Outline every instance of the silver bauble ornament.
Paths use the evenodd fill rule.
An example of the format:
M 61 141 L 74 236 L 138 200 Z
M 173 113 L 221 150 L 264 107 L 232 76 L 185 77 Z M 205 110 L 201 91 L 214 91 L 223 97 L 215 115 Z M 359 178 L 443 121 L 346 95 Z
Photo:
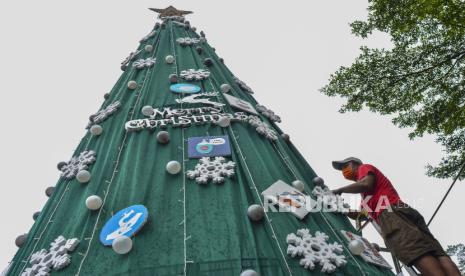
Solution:
M 213 65 L 213 60 L 211 58 L 207 58 L 203 60 L 205 61 L 203 62 L 205 66 L 209 67 Z
M 147 106 L 142 107 L 141 111 L 143 115 L 148 117 L 154 114 L 154 110 L 152 106 L 147 105 Z
M 165 62 L 169 64 L 170 64 L 174 63 L 175 59 L 172 55 L 167 55 L 165 58 Z
M 33 216 L 33 220 L 36 221 L 38 217 L 39 217 L 41 212 L 39 211 L 38 211 L 34 213 Z
M 96 195 L 92 195 L 87 198 L 85 203 L 87 208 L 90 210 L 96 210 L 100 209 L 103 203 L 102 199 L 98 196 Z
M 168 132 L 166 131 L 159 131 L 157 134 L 157 141 L 162 144 L 165 144 L 169 142 L 170 138 L 170 136 Z
M 247 212 L 248 218 L 254 221 L 259 221 L 264 217 L 265 213 L 264 208 L 260 205 L 256 204 L 252 204 L 254 205 L 249 206 Z
M 355 255 L 361 255 L 363 252 L 365 248 L 363 242 L 359 241 L 361 240 L 350 240 L 348 247 L 351 253 Z
M 102 134 L 103 130 L 103 128 L 99 125 L 92 125 L 90 129 L 90 133 L 94 136 L 98 136 Z
M 299 191 L 302 192 L 304 191 L 305 186 L 303 182 L 299 180 L 296 180 L 292 182 L 292 186 Z
M 288 134 L 284 133 L 282 133 L 281 136 L 283 140 L 287 142 L 290 141 L 290 136 Z
M 145 51 L 148 52 L 152 52 L 153 48 L 153 46 L 151 45 L 146 45 L 144 48 Z
M 259 276 L 259 275 L 256 271 L 252 270 L 246 270 L 242 272 L 241 272 L 240 276 Z
M 222 93 L 226 93 L 230 92 L 231 88 L 231 86 L 230 85 L 225 83 L 226 84 L 222 84 L 220 87 L 220 89 Z
M 67 162 L 62 161 L 58 163 L 57 166 L 58 170 L 61 170 L 62 167 L 68 164 L 67 163 Z
M 169 78 L 170 83 L 177 83 L 178 79 L 177 75 L 175 74 L 171 74 L 170 73 Z
M 82 170 L 77 173 L 76 178 L 80 183 L 86 183 L 90 181 L 91 175 L 89 171 L 85 170 Z
M 47 189 L 46 187 L 45 193 L 47 197 L 50 197 L 53 193 L 55 189 L 55 187 L 48 187 Z
M 174 161 L 169 161 L 166 166 L 166 168 L 167 172 L 174 175 L 174 174 L 178 174 L 181 170 L 181 164 L 177 161 L 176 161 L 172 160 Z
M 23 234 L 19 236 L 15 239 L 15 244 L 17 247 L 21 247 L 26 243 L 28 236 L 27 232 L 26 234 Z
M 126 236 L 122 236 L 115 238 L 112 243 L 112 247 L 114 251 L 118 254 L 127 254 L 132 248 L 133 243 L 131 238 L 130 238 Z
M 228 127 L 230 125 L 231 119 L 229 117 L 225 116 L 221 116 L 218 120 L 217 123 L 219 126 L 224 127 Z
M 324 186 L 324 179 L 320 177 L 315 177 L 313 180 L 313 184 L 316 186 Z
M 136 81 L 132 80 L 130 81 L 129 81 L 127 85 L 129 89 L 133 90 L 137 88 L 138 85 Z

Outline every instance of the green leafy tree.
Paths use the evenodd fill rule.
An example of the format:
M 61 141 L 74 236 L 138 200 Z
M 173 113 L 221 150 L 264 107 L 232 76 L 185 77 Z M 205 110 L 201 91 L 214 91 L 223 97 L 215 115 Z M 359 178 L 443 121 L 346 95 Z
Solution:
M 436 135 L 438 143 L 444 146 L 445 155 L 436 166 L 427 165 L 427 175 L 442 178 L 454 177 L 458 172 L 465 159 L 465 2 L 458 0 L 369 0 L 368 20 L 351 22 L 352 31 L 356 36 L 367 38 L 375 31 L 387 32 L 391 37 L 392 49 L 382 49 L 361 47 L 361 53 L 350 67 L 342 67 L 331 76 L 328 84 L 320 91 L 329 96 L 339 96 L 348 99 L 339 112 L 358 111 L 365 108 L 382 115 L 390 115 L 394 124 L 402 128 L 408 127 L 413 129 L 409 135 L 410 140 L 428 134 Z M 460 179 L 465 178 L 465 171 L 461 173 Z
M 459 264 L 457 264 L 462 275 L 465 275 L 465 245 L 463 244 L 458 244 L 456 245 L 449 245 L 447 249 L 447 253 L 450 255 L 456 256 L 458 263 Z

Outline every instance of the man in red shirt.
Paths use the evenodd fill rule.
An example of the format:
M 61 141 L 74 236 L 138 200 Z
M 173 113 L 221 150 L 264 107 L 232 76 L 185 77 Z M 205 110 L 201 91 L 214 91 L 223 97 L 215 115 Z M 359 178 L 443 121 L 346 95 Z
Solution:
M 396 190 L 388 179 L 374 166 L 367 164 L 363 164 L 360 159 L 354 157 L 350 157 L 340 161 L 333 161 L 332 164 L 336 170 L 341 170 L 344 178 L 356 182 L 332 191 L 336 194 L 347 193 L 360 193 L 362 197 L 361 207 L 379 224 L 385 244 L 400 261 L 409 266 L 414 265 L 423 275 L 442 276 L 459 276 L 461 275 L 456 265 L 445 252 L 438 241 L 434 237 L 429 230 L 422 215 L 417 211 L 406 204 L 402 202 Z M 347 215 L 355 220 L 361 213 L 358 212 L 352 212 Z

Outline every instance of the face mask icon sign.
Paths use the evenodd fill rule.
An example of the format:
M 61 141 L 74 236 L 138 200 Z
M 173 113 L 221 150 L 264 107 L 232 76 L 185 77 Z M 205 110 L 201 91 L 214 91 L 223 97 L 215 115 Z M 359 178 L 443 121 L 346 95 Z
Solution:
M 230 147 L 229 142 L 228 136 L 208 136 L 206 137 L 192 137 L 188 139 L 189 158 L 197 158 L 217 156 L 227 156 L 231 155 Z

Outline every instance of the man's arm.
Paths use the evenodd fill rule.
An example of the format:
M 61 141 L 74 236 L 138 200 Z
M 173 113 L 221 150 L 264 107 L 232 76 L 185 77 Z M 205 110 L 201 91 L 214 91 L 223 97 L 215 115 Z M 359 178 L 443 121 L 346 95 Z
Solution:
M 375 186 L 375 176 L 371 174 L 369 174 L 359 181 L 340 188 L 332 191 L 334 194 L 349 193 L 355 194 L 360 193 L 369 192 L 373 191 L 373 190 Z

